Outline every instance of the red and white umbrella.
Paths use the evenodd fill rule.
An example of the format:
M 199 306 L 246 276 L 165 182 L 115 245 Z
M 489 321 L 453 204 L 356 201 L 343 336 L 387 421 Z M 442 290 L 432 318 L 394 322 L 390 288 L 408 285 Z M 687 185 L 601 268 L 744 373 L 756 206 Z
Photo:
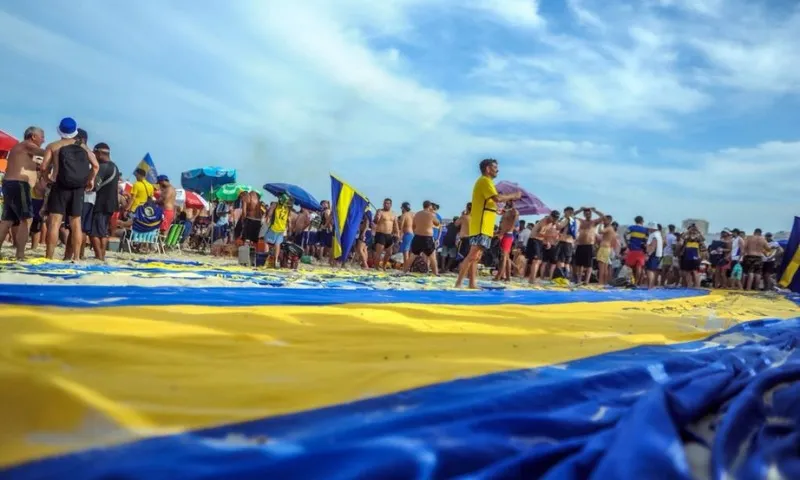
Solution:
M 199 209 L 209 209 L 209 203 L 201 196 L 194 192 L 181 189 L 176 189 L 176 205 L 186 208 Z M 160 191 L 156 190 L 154 194 L 155 198 L 158 199 L 160 195 Z
M 131 182 L 120 180 L 119 184 L 119 188 L 122 193 L 126 194 L 126 195 L 131 193 L 132 187 L 133 186 Z

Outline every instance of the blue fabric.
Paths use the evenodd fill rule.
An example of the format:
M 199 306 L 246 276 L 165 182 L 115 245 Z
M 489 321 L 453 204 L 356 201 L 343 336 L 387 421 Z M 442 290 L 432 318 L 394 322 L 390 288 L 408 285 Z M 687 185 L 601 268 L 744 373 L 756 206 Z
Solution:
M 183 188 L 200 194 L 205 194 L 210 192 L 215 187 L 236 182 L 236 169 L 227 169 L 212 166 L 185 171 L 181 175 L 181 184 Z
M 0 303 L 68 307 L 170 305 L 176 304 L 213 306 L 302 305 L 369 304 L 404 303 L 462 305 L 538 305 L 583 302 L 666 300 L 707 295 L 709 291 L 690 289 L 639 290 L 633 289 L 584 290 L 567 291 L 525 290 L 484 291 L 476 292 L 444 290 L 381 290 L 379 294 L 369 289 L 356 290 L 331 288 L 314 290 L 312 295 L 307 288 L 266 289 L 255 287 L 160 287 L 80 285 L 40 285 L 33 289 L 26 285 L 6 284 L 0 291 Z
M 609 479 L 695 479 L 685 450 L 689 444 L 701 463 L 697 475 L 712 478 L 761 479 L 772 469 L 776 478 L 800 478 L 800 401 L 800 350 L 800 319 L 785 321 L 759 321 L 739 325 L 704 342 L 635 348 L 550 367 L 514 371 L 455 381 L 317 410 L 143 440 L 29 463 L 4 472 L 3 478 L 13 480 L 48 478 L 247 479 L 278 478 L 327 479 L 372 478 L 389 479 L 478 478 Z
M 158 182 L 158 174 L 152 158 L 150 154 L 147 152 L 143 158 L 137 166 L 135 170 L 140 169 L 145 172 L 145 180 L 150 183 L 156 185 Z
M 295 204 L 307 209 L 314 211 L 320 211 L 321 209 L 320 203 L 309 193 L 300 187 L 295 185 L 282 183 L 268 183 L 263 186 L 264 190 L 277 197 L 285 193 L 291 196 Z
M 147 203 L 146 204 L 139 206 L 134 213 L 133 222 L 131 227 L 134 232 L 143 233 L 149 232 L 160 227 L 163 216 L 163 211 L 161 207 L 155 204 Z
M 337 260 L 347 259 L 350 252 L 358 236 L 362 219 L 369 205 L 369 201 L 358 193 L 351 187 L 335 177 L 331 175 L 331 187 L 332 199 L 331 204 L 332 218 L 334 229 L 334 253 L 331 254 L 336 256 Z M 344 206 L 346 213 L 346 218 L 342 221 L 339 210 L 341 200 L 340 197 L 342 190 L 346 187 L 353 190 L 353 195 L 348 204 Z
M 787 266 L 800 247 L 800 217 L 795 217 L 791 234 L 789 240 L 785 243 L 783 260 L 778 278 L 782 275 Z M 797 272 L 789 284 L 788 288 L 793 292 L 800 293 L 800 270 Z

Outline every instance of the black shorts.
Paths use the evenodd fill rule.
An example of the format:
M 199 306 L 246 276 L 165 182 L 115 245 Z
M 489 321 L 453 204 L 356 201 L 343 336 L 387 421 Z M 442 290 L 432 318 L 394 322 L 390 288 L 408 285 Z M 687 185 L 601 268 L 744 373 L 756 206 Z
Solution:
M 557 262 L 560 263 L 571 264 L 574 252 L 574 245 L 571 243 L 560 241 L 556 247 L 556 252 Z
M 419 255 L 423 253 L 428 256 L 432 255 L 436 249 L 434 240 L 432 236 L 423 236 L 415 235 L 411 243 L 411 253 L 414 255 Z
M 530 238 L 527 243 L 525 256 L 529 261 L 536 260 L 542 260 L 544 253 L 544 246 L 543 242 L 539 239 L 534 238 Z
M 102 238 L 109 238 L 109 233 L 110 221 L 112 214 L 106 213 L 93 212 L 90 234 L 91 237 Z
M 543 253 L 542 258 L 543 262 L 551 264 L 556 264 L 558 261 L 558 249 L 557 245 L 546 248 L 543 244 Z
M 758 275 L 762 273 L 763 267 L 763 257 L 758 255 L 747 255 L 743 257 L 743 261 L 742 265 L 744 274 L 751 274 Z
M 33 218 L 33 211 L 30 186 L 26 181 L 10 180 L 2 180 L 2 188 L 4 200 L 4 204 L 2 216 L 2 220 L 12 222 L 14 226 L 18 226 L 21 222 Z
M 694 272 L 699 270 L 701 260 L 698 259 L 681 257 L 680 262 L 680 270 L 686 272 Z
M 458 254 L 462 256 L 462 257 L 466 257 L 469 253 L 470 249 L 470 243 L 468 237 L 462 237 L 458 242 Z
M 763 275 L 770 275 L 774 274 L 776 270 L 775 263 L 774 261 L 764 261 L 762 267 L 762 271 Z
M 50 214 L 58 214 L 67 217 L 81 217 L 83 210 L 85 188 L 79 188 L 67 189 L 56 184 L 51 189 L 47 205 L 47 209 Z
M 242 223 L 242 238 L 246 241 L 253 243 L 257 243 L 259 239 L 259 235 L 261 228 L 261 221 L 256 219 L 245 218 Z
M 92 223 L 93 211 L 94 205 L 90 203 L 84 202 L 81 217 L 81 226 L 83 233 L 87 234 L 91 234 L 93 225 Z
M 375 233 L 374 240 L 374 246 L 381 245 L 385 248 L 391 248 L 394 243 L 394 237 L 390 234 L 384 233 Z
M 591 268 L 593 263 L 593 245 L 578 245 L 575 250 L 575 265 L 579 267 Z

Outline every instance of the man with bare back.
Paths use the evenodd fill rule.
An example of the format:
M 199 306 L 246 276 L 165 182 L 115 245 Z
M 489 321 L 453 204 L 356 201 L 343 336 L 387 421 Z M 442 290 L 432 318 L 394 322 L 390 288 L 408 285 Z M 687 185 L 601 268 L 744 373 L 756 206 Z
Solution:
M 42 171 L 47 173 L 52 165 L 52 172 L 50 178 L 53 183 L 46 206 L 48 213 L 48 232 L 46 244 L 46 257 L 52 260 L 55 249 L 62 220 L 66 215 L 69 224 L 71 243 L 69 250 L 72 262 L 77 260 L 80 253 L 80 247 L 83 241 L 81 218 L 84 200 L 84 193 L 93 191 L 95 178 L 99 170 L 98 161 L 86 144 L 78 139 L 78 127 L 74 119 L 67 117 L 60 122 L 58 129 L 61 139 L 48 145 L 45 151 Z
M 163 219 L 160 228 L 161 233 L 169 230 L 174 220 L 175 214 L 176 192 L 175 188 L 171 184 L 167 175 L 158 175 L 157 180 L 160 190 L 160 195 L 159 202 L 162 206 L 163 212 Z
M 0 223 L 0 248 L 12 226 L 16 227 L 16 234 L 13 239 L 16 250 L 16 259 L 23 260 L 31 222 L 34 214 L 32 203 L 31 189 L 36 184 L 38 166 L 34 158 L 44 155 L 41 145 L 44 141 L 44 131 L 38 127 L 28 127 L 24 133 L 23 141 L 11 148 L 7 161 L 6 173 L 2 181 L 2 188 L 4 200 L 2 219 Z
M 328 256 L 330 265 L 336 263 L 331 251 L 333 244 L 333 223 L 332 212 L 330 204 L 327 200 L 323 200 L 321 203 L 322 210 L 320 215 L 321 223 L 318 235 L 318 241 L 320 250 L 318 253 L 318 258 L 322 258 Z
M 500 240 L 500 247 L 502 255 L 499 268 L 495 278 L 496 281 L 503 280 L 510 281 L 511 273 L 511 263 L 509 259 L 514 242 L 514 236 L 513 231 L 519 219 L 519 213 L 514 206 L 513 201 L 507 201 L 505 205 L 505 210 L 502 216 L 498 233 Z
M 373 267 L 376 269 L 385 269 L 390 262 L 392 251 L 392 247 L 400 231 L 400 226 L 397 217 L 392 210 L 392 199 L 386 198 L 383 203 L 383 208 L 377 211 L 374 220 L 374 227 L 375 231 L 374 240 L 374 250 Z
M 295 216 L 293 225 L 292 226 L 292 230 L 294 233 L 294 242 L 299 246 L 305 250 L 305 248 L 309 242 L 309 234 L 308 230 L 311 224 L 311 215 L 309 210 L 305 208 L 301 208 L 300 212 Z
M 253 190 L 245 194 L 242 198 L 242 240 L 250 243 L 253 247 L 258 243 L 262 225 L 262 212 L 259 194 Z
M 547 252 L 551 252 L 554 247 L 551 242 L 549 233 L 556 229 L 560 215 L 559 211 L 553 210 L 550 215 L 544 218 L 535 224 L 531 232 L 530 237 L 526 246 L 526 258 L 531 262 L 531 269 L 528 281 L 532 284 L 538 280 L 540 267 L 542 263 L 554 257 Z
M 763 270 L 763 263 L 764 255 L 769 253 L 769 243 L 762 235 L 761 229 L 757 228 L 752 235 L 747 237 L 745 241 L 744 254 L 742 261 L 743 272 L 746 276 L 744 290 L 759 289 L 759 285 Z
M 611 279 L 611 264 L 612 252 L 616 249 L 618 241 L 616 230 L 613 225 L 613 218 L 609 214 L 602 217 L 602 226 L 600 242 L 596 257 L 598 265 L 598 283 L 601 285 L 607 285 Z
M 469 236 L 469 228 L 471 216 L 472 203 L 470 202 L 466 204 L 465 209 L 455 224 L 459 229 L 458 238 L 457 242 L 459 255 L 465 258 L 468 254 L 470 249 Z
M 415 214 L 413 218 L 413 229 L 414 237 L 411 243 L 410 254 L 409 258 L 404 262 L 404 271 L 408 273 L 417 255 L 424 255 L 426 263 L 429 263 L 429 257 L 435 253 L 436 247 L 433 235 L 435 227 L 440 227 L 440 224 L 433 211 L 432 202 L 426 200 L 423 203 L 423 209 Z M 432 265 L 434 275 L 438 275 L 437 263 Z
M 594 208 L 584 207 L 579 210 L 584 213 L 584 218 L 579 220 L 578 231 L 575 254 L 575 264 L 578 270 L 577 275 L 577 280 L 586 286 L 590 283 L 594 257 L 594 248 L 596 241 L 596 236 L 597 226 L 604 221 L 605 215 Z M 592 219 L 593 212 L 597 214 L 600 218 Z
M 410 203 L 404 202 L 401 206 L 401 214 L 399 222 L 399 225 L 402 236 L 401 238 L 400 251 L 403 255 L 404 263 L 409 259 L 412 240 L 414 236 L 413 229 L 413 221 L 414 215 L 411 211 Z

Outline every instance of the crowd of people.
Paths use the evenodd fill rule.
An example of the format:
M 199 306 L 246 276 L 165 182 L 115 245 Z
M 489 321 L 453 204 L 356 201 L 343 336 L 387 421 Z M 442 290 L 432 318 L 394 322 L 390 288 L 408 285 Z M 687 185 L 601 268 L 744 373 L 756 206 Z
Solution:
M 174 224 L 183 226 L 178 244 L 197 249 L 221 244 L 263 250 L 272 261 L 269 265 L 295 267 L 302 257 L 336 265 L 354 261 L 363 268 L 387 269 L 396 268 L 408 272 L 458 272 L 456 286 L 461 287 L 465 278 L 474 289 L 479 265 L 494 270 L 496 281 L 525 278 L 531 283 L 553 281 L 615 285 L 676 286 L 750 289 L 773 288 L 782 250 L 769 233 L 762 236 L 760 228 L 747 237 L 739 229 L 723 230 L 720 240 L 709 244 L 694 224 L 682 233 L 670 224 L 665 231 L 659 223 L 646 223 L 641 215 L 623 232 L 611 216 L 593 207 L 567 208 L 530 223 L 520 219 L 514 203 L 523 193 L 499 194 L 493 183 L 499 172 L 498 161 L 488 158 L 479 163 L 480 175 L 473 188 L 472 199 L 458 217 L 445 221 L 439 213 L 439 204 L 426 200 L 416 212 L 406 201 L 395 214 L 392 199 L 385 199 L 380 209 L 365 211 L 350 257 L 334 259 L 334 227 L 330 202 L 323 201 L 319 212 L 304 208 L 295 209 L 293 199 L 285 193 L 268 205 L 256 191 L 242 191 L 233 201 L 213 200 L 208 208 L 184 208 L 176 203 L 176 191 L 167 176 L 158 176 L 156 186 L 147 181 L 144 169 L 135 170 L 136 181 L 126 190 L 108 144 L 102 142 L 89 149 L 87 135 L 72 118 L 64 118 L 58 126 L 59 139 L 43 148 L 45 137 L 42 128 L 28 127 L 21 142 L 11 149 L 2 186 L 4 202 L 0 234 L 0 248 L 9 235 L 16 248 L 16 259 L 24 259 L 28 241 L 34 249 L 44 241 L 46 258 L 53 258 L 58 242 L 65 244 L 65 261 L 83 259 L 88 245 L 97 259 L 104 261 L 110 238 L 129 235 L 143 211 L 158 213 L 153 224 L 164 235 Z

